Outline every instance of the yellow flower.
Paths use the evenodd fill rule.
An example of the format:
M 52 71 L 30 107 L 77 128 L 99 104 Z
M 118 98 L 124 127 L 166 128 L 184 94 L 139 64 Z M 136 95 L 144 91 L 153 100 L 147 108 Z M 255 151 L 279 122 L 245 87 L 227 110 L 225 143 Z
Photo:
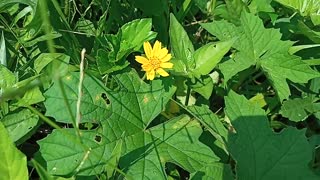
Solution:
M 161 42 L 157 41 L 156 41 L 153 47 L 153 49 L 149 42 L 144 42 L 143 46 L 145 52 L 145 56 L 135 56 L 135 60 L 140 63 L 143 70 L 144 71 L 146 71 L 146 75 L 148 80 L 153 80 L 155 76 L 155 73 L 165 77 L 170 75 L 162 68 L 172 68 L 173 64 L 169 62 L 168 62 L 171 58 L 171 54 L 169 53 L 168 52 L 167 48 L 161 48 Z

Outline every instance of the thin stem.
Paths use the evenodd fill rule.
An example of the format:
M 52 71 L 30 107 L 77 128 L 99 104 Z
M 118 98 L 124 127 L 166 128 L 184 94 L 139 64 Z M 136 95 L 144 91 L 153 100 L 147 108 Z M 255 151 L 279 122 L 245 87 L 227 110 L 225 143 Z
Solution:
M 83 82 L 84 76 L 84 62 L 86 50 L 84 49 L 82 49 L 81 54 L 80 71 L 80 75 L 78 89 L 78 95 L 76 109 L 77 110 L 76 117 L 76 128 L 79 129 L 79 125 L 81 120 L 81 110 L 80 112 L 81 105 L 82 91 Z
M 189 81 L 189 79 L 186 84 L 187 84 L 187 92 L 185 102 L 185 106 L 188 106 L 191 93 L 191 89 Z

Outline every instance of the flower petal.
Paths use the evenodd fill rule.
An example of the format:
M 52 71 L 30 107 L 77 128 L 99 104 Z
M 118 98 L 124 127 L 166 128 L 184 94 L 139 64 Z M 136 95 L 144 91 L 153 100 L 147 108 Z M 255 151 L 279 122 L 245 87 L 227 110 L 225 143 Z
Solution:
M 151 44 L 148 42 L 144 42 L 143 46 L 144 48 L 145 53 L 148 59 L 149 59 L 153 56 Z
M 159 60 L 162 62 L 166 62 L 170 60 L 172 56 L 170 55 L 172 54 L 167 54 L 167 55 Z
M 161 49 L 161 42 L 160 42 L 157 40 L 154 45 L 153 48 L 153 56 L 158 57 L 159 57 L 159 53 Z
M 167 77 L 165 76 L 169 76 L 169 74 L 164 70 L 165 69 L 159 68 L 155 71 L 162 76 Z
M 135 60 L 141 64 L 148 64 L 149 62 L 150 61 L 146 58 L 142 56 L 135 56 Z
M 167 62 L 166 63 L 162 63 L 161 62 L 160 67 L 165 68 L 172 68 L 173 67 L 173 63 Z
M 149 64 L 144 64 L 141 66 L 144 71 L 149 71 L 153 69 L 153 67 Z
M 147 80 L 153 80 L 155 76 L 155 72 L 152 68 L 152 70 L 146 72 L 147 78 Z
M 158 58 L 160 59 L 164 58 L 168 53 L 168 52 L 167 48 L 163 48 L 159 51 Z

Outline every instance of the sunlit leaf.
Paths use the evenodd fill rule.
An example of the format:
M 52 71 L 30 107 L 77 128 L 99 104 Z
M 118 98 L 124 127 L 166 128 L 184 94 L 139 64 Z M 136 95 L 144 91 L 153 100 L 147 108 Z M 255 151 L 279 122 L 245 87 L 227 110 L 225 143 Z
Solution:
M 2 179 L 11 180 L 25 180 L 29 179 L 28 175 L 27 160 L 26 156 L 16 148 L 12 140 L 9 136 L 8 132 L 2 123 L 1 121 L 0 124 L 0 154 L 1 158 L 0 165 L 0 171 L 1 177 Z

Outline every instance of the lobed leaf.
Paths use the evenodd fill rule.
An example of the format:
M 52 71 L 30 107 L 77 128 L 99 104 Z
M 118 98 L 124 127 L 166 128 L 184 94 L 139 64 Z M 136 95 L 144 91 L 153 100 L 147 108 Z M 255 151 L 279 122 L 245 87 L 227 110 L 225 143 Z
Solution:
M 225 100 L 226 106 L 226 113 L 235 129 L 236 133 L 229 135 L 228 145 L 230 152 L 237 162 L 236 167 L 237 179 L 281 179 L 317 179 L 307 164 L 312 160 L 312 150 L 305 135 L 305 130 L 297 130 L 296 128 L 288 127 L 278 134 L 272 132 L 269 126 L 267 118 L 264 111 L 259 108 L 258 104 L 251 104 L 248 100 L 232 91 L 231 90 Z

